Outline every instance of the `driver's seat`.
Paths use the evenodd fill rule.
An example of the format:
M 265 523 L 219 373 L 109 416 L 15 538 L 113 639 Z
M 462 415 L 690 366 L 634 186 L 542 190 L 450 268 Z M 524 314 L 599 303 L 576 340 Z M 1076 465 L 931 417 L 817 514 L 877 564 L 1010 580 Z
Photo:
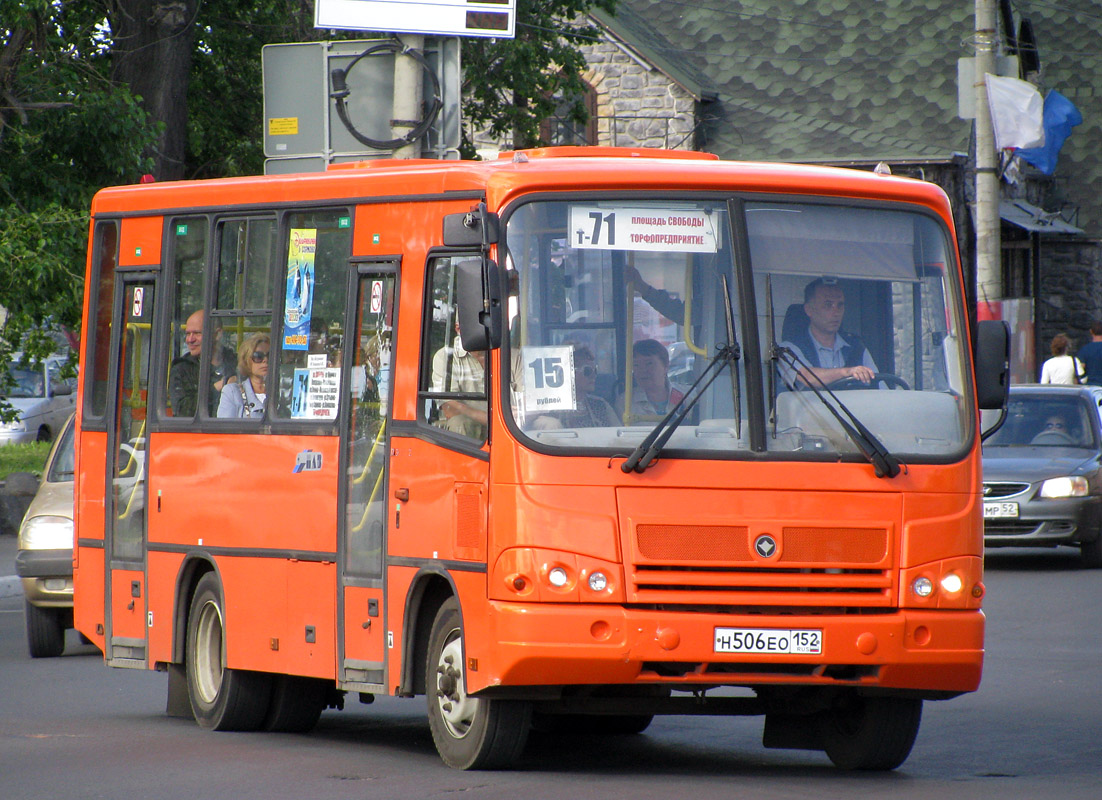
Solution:
M 791 303 L 786 311 L 782 323 L 780 341 L 791 341 L 800 336 L 801 331 L 806 331 L 810 324 L 810 322 L 802 303 Z

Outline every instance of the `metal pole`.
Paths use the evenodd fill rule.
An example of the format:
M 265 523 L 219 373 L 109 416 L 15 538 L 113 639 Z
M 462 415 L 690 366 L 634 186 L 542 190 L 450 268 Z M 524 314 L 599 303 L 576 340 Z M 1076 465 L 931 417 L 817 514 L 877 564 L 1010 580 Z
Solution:
M 995 308 L 985 307 L 1002 299 L 1001 239 L 996 147 L 986 88 L 986 74 L 995 74 L 996 16 L 996 0 L 975 0 L 975 65 L 976 117 L 975 195 L 977 310 L 981 317 L 1000 317 Z
M 423 105 L 423 78 L 421 66 L 412 58 L 406 55 L 398 54 L 395 59 L 393 117 L 391 121 L 392 137 L 397 138 L 402 137 L 419 124 Z M 421 141 L 417 140 L 396 150 L 392 154 L 393 159 L 413 159 L 421 157 Z M 402 34 L 399 38 L 407 48 L 420 51 L 424 49 L 424 35 Z

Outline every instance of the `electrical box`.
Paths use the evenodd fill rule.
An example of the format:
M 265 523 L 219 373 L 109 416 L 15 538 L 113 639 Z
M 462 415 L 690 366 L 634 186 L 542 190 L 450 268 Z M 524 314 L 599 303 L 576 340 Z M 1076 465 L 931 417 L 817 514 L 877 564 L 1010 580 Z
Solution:
M 350 123 L 364 136 L 378 140 L 392 140 L 391 124 L 393 105 L 395 54 L 384 50 L 353 61 L 369 48 L 388 40 L 378 39 L 266 45 L 262 49 L 264 119 L 263 136 L 266 175 L 324 171 L 328 164 L 389 156 L 391 151 L 374 149 L 358 141 L 339 118 L 330 80 L 332 69 L 348 70 L 345 104 Z M 423 55 L 439 81 L 442 106 L 430 129 L 421 140 L 422 158 L 458 159 L 460 139 L 460 40 L 455 37 L 426 37 Z M 423 76 L 424 109 L 433 99 L 433 83 L 427 74 Z

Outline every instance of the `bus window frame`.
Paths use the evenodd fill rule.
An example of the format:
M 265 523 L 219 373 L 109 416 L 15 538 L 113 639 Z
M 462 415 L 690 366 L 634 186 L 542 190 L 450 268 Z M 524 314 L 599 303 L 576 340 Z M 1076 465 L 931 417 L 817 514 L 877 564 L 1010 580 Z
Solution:
M 902 211 L 932 220 L 942 237 L 945 256 L 953 257 L 955 269 L 945 269 L 945 279 L 966 296 L 959 270 L 959 259 L 952 230 L 934 209 L 914 200 L 887 200 L 812 194 L 704 190 L 698 191 L 660 191 L 535 192 L 518 197 L 498 211 L 501 231 L 498 247 L 498 262 L 515 266 L 516 262 L 509 250 L 509 226 L 512 216 L 527 204 L 536 202 L 609 201 L 662 201 L 713 202 L 724 207 L 728 217 L 726 228 L 731 237 L 732 270 L 735 286 L 741 353 L 739 364 L 748 383 L 744 424 L 749 424 L 749 449 L 722 451 L 688 451 L 672 449 L 662 455 L 669 459 L 767 461 L 806 463 L 833 461 L 860 463 L 866 461 L 859 452 L 795 453 L 768 450 L 766 439 L 769 413 L 764 361 L 768 345 L 757 332 L 759 305 L 754 283 L 756 274 L 750 256 L 750 244 L 745 205 L 754 203 L 810 205 L 863 209 Z M 541 444 L 520 429 L 512 412 L 502 414 L 511 437 L 526 448 L 545 455 L 575 457 L 611 454 L 612 449 Z M 943 454 L 925 456 L 913 463 L 930 464 L 952 464 L 964 459 L 974 444 L 978 430 L 970 415 L 964 414 L 960 447 Z M 504 335 L 500 359 L 500 375 L 492 381 L 491 398 L 509 391 L 514 348 L 508 335 Z M 967 309 L 947 306 L 953 315 L 958 331 L 963 335 L 968 326 Z M 961 346 L 963 375 L 974 374 L 973 352 L 970 346 Z M 975 385 L 965 379 L 962 401 L 974 403 Z M 622 310 L 616 309 L 614 316 L 618 319 Z
M 104 231 L 109 227 L 114 229 L 114 245 L 112 277 L 112 289 L 108 298 L 106 362 L 103 366 L 106 382 L 110 377 L 111 337 L 114 327 L 114 287 L 118 282 L 122 216 L 112 216 L 96 219 L 93 231 L 93 249 L 91 257 L 92 277 L 88 287 L 88 320 L 86 340 L 82 344 L 83 349 L 81 369 L 85 376 L 83 395 L 80 399 L 81 407 L 81 427 L 86 430 L 106 432 L 109 410 L 106 399 L 101 413 L 95 413 L 93 396 L 97 380 L 92 366 L 97 365 L 96 348 L 100 345 L 98 319 L 103 298 L 100 285 L 103 277 Z
M 485 369 L 485 400 L 487 404 L 488 422 L 484 438 L 479 440 L 446 430 L 428 421 L 425 412 L 425 402 L 454 393 L 432 392 L 431 387 L 432 361 L 435 353 L 430 346 L 430 330 L 433 322 L 432 313 L 433 265 L 440 258 L 466 258 L 481 259 L 483 254 L 480 248 L 468 247 L 436 247 L 426 252 L 423 276 L 423 289 L 421 301 L 421 314 L 419 368 L 416 397 L 416 426 L 421 438 L 449 449 L 488 460 L 494 407 L 494 371 L 492 367 L 492 354 L 496 351 L 486 350 Z

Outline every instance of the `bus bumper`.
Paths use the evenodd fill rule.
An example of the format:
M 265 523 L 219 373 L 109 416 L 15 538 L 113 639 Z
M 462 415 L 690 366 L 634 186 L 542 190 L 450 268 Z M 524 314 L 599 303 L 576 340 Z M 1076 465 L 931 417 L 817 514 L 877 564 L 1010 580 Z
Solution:
M 975 691 L 982 672 L 984 617 L 981 611 L 898 610 L 888 614 L 829 616 L 783 616 L 664 612 L 592 605 L 522 604 L 492 601 L 486 626 L 477 626 L 488 638 L 481 642 L 476 631 L 467 626 L 468 686 L 473 693 L 489 687 L 628 684 L 680 684 L 723 686 L 800 685 L 856 686 L 949 693 Z M 821 652 L 813 654 L 758 654 L 717 652 L 717 629 L 784 631 L 822 631 Z M 480 648 L 487 648 L 482 663 L 493 669 L 478 669 Z

